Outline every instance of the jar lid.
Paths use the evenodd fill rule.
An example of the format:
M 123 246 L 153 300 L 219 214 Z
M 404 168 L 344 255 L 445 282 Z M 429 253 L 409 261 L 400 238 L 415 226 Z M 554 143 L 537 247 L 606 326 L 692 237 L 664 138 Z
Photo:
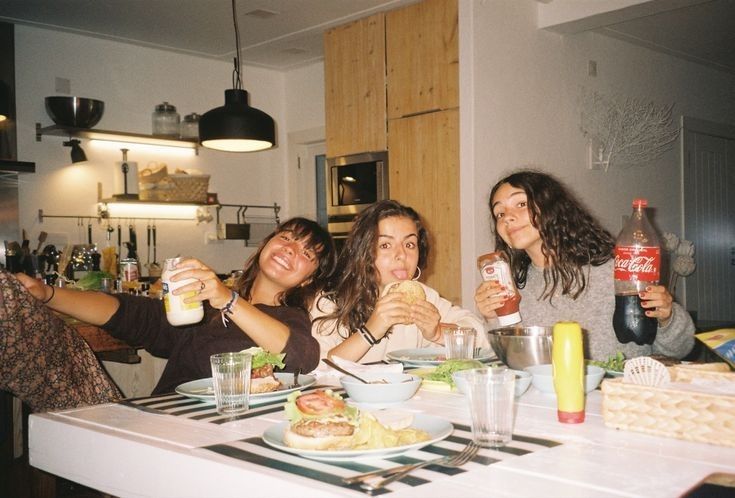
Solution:
M 190 113 L 192 114 L 188 114 L 184 117 L 184 121 L 189 122 L 198 122 L 200 118 L 200 115 L 196 113 Z
M 156 112 L 174 112 L 176 111 L 176 107 L 172 105 L 167 102 L 163 102 L 163 103 L 156 106 L 155 108 Z

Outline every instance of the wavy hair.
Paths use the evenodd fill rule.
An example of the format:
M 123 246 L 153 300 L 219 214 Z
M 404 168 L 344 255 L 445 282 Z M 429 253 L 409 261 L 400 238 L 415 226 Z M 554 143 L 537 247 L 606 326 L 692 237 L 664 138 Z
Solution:
M 507 184 L 523 189 L 527 197 L 530 221 L 539 232 L 542 243 L 542 253 L 548 263 L 543 270 L 545 285 L 541 298 L 551 298 L 558 289 L 575 299 L 584 291 L 587 283 L 587 276 L 584 268 L 589 265 L 596 266 L 602 265 L 612 258 L 615 241 L 613 237 L 589 212 L 570 190 L 550 174 L 532 170 L 522 170 L 511 174 L 497 182 L 490 193 L 489 204 L 491 213 L 495 194 L 502 185 Z M 508 257 L 516 285 L 520 288 L 525 287 L 530 259 L 524 250 L 510 248 L 497 232 L 497 220 L 493 217 L 493 230 L 495 238 L 496 250 L 501 251 Z
M 336 264 L 336 251 L 331 235 L 323 228 L 314 221 L 305 218 L 295 217 L 284 222 L 262 241 L 258 249 L 248 260 L 242 275 L 235 284 L 235 290 L 243 297 L 249 300 L 254 282 L 260 271 L 259 258 L 266 244 L 277 235 L 289 231 L 295 239 L 306 240 L 306 247 L 315 252 L 318 263 L 316 270 L 300 285 L 287 290 L 277 297 L 277 301 L 283 305 L 299 307 L 307 311 L 309 310 L 317 294 L 325 288 L 334 271 Z
M 380 287 L 379 273 L 375 265 L 379 237 L 378 228 L 380 220 L 394 217 L 411 219 L 415 224 L 418 238 L 418 268 L 425 269 L 427 264 L 429 249 L 428 234 L 416 210 L 392 200 L 383 200 L 373 204 L 358 215 L 342 250 L 338 262 L 339 273 L 335 274 L 327 296 L 335 302 L 337 311 L 320 319 L 336 319 L 338 327 L 342 326 L 353 333 L 368 320 L 379 297 Z

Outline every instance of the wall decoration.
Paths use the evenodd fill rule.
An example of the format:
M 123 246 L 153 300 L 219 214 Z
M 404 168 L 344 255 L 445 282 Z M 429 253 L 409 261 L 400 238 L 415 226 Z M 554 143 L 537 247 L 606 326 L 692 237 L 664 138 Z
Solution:
M 679 129 L 672 126 L 672 111 L 674 104 L 666 106 L 633 98 L 616 98 L 583 89 L 580 104 L 580 129 L 588 141 L 588 168 L 593 169 L 603 169 L 607 172 L 610 166 L 616 166 L 622 168 L 645 165 L 659 157 L 672 146 L 672 142 L 678 137 Z

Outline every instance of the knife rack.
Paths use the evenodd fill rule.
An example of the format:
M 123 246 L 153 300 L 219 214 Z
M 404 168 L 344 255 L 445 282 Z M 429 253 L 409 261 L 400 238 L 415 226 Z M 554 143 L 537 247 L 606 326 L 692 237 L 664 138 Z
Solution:
M 244 240 L 245 246 L 256 245 L 276 228 L 280 222 L 279 213 L 281 208 L 275 203 L 271 205 L 218 204 L 216 208 L 217 240 Z M 225 223 L 221 221 L 223 217 L 221 213 L 222 209 L 235 210 L 235 223 Z

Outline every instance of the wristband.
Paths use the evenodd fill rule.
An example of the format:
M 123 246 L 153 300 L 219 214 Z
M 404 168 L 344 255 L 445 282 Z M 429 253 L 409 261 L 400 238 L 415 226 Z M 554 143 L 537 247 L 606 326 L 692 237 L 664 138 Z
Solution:
M 380 339 L 376 339 L 365 325 L 361 325 L 358 329 L 360 333 L 365 340 L 371 346 L 378 344 L 383 340 L 382 336 Z
M 42 301 L 42 304 L 46 304 L 50 302 L 53 298 L 55 295 L 55 287 L 53 286 L 49 286 L 52 290 L 51 296 L 46 299 L 47 300 Z
M 224 306 L 220 310 L 222 321 L 224 326 L 227 327 L 229 320 L 226 315 L 230 315 L 234 313 L 233 308 L 239 298 L 239 294 L 233 290 L 232 292 L 230 301 Z

